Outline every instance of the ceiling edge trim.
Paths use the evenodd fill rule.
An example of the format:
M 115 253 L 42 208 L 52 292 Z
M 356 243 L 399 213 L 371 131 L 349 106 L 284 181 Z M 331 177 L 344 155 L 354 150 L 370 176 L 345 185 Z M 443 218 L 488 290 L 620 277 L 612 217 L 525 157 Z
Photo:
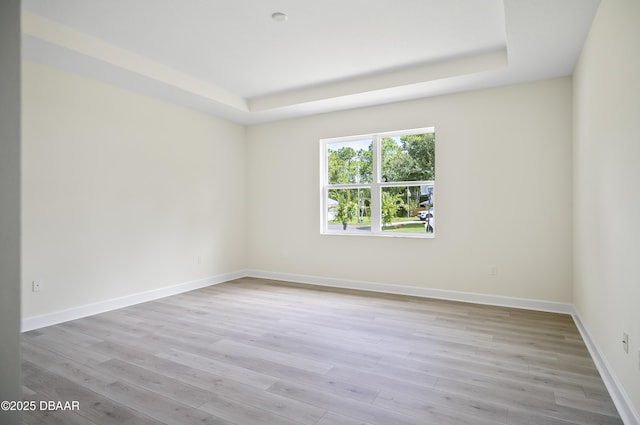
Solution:
M 243 97 L 215 85 L 208 83 L 124 49 L 120 48 L 37 15 L 31 12 L 22 10 L 22 32 L 28 35 L 63 48 L 92 58 L 140 75 L 217 102 L 224 104 L 237 110 L 245 112 L 249 111 L 247 102 Z
M 336 82 L 274 94 L 248 100 L 249 111 L 256 112 L 288 107 L 323 100 L 329 100 L 372 92 L 466 75 L 508 67 L 507 48 L 503 47 L 461 57 L 451 58 L 445 60 L 416 65 L 382 73 L 358 77 Z

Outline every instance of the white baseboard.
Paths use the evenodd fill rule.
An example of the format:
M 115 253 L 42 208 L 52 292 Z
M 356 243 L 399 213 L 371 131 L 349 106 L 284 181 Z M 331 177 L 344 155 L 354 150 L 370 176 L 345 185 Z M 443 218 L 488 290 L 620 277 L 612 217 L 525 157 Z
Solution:
M 341 288 L 448 300 L 567 314 L 571 315 L 618 410 L 625 425 L 640 425 L 640 418 L 629 398 L 588 333 L 573 305 L 569 303 L 565 303 L 455 291 L 362 281 L 255 270 L 243 270 L 207 278 L 191 281 L 117 298 L 32 317 L 22 319 L 22 332 L 28 331 L 113 310 L 225 282 L 244 277 L 251 277 Z
M 558 313 L 570 314 L 574 311 L 572 304 L 531 299 L 482 294 L 476 293 L 409 286 L 392 284 L 350 280 L 304 275 L 273 272 L 258 270 L 247 270 L 248 276 L 253 277 L 308 284 L 368 291 L 439 299 L 489 305 L 517 308 Z
M 252 277 L 308 284 L 378 292 L 441 299 L 507 307 L 568 314 L 572 316 L 585 343 L 622 418 L 625 425 L 640 425 L 640 420 L 630 400 L 590 337 L 580 318 L 572 304 L 537 300 L 454 291 L 379 283 L 283 273 L 265 271 L 261 270 L 248 270 L 247 275 Z
M 572 305 L 563 303 L 463 292 L 380 283 L 284 273 L 271 272 L 259 270 L 243 270 L 191 281 L 134 294 L 35 316 L 23 318 L 21 328 L 24 332 L 122 308 L 213 285 L 244 277 L 253 277 L 325 286 L 404 295 L 432 298 L 535 310 L 570 314 L 574 311 Z
M 636 412 L 630 399 L 619 382 L 612 368 L 610 368 L 605 358 L 601 355 L 599 350 L 582 321 L 578 312 L 574 309 L 572 316 L 577 327 L 599 372 L 610 395 L 625 425 L 640 425 L 640 415 Z
M 23 318 L 21 326 L 22 332 L 25 332 L 85 317 L 110 311 L 129 306 L 158 299 L 217 284 L 247 276 L 246 271 L 237 271 L 197 280 L 185 282 L 152 290 L 80 306 L 41 315 Z
M 274 272 L 259 270 L 247 270 L 247 276 L 252 277 L 300 283 L 395 294 L 441 299 L 507 307 L 568 314 L 572 316 L 581 335 L 625 425 L 640 425 L 640 418 L 628 396 L 603 357 L 600 353 L 583 324 L 573 304 L 509 297 L 454 291 L 361 281 Z

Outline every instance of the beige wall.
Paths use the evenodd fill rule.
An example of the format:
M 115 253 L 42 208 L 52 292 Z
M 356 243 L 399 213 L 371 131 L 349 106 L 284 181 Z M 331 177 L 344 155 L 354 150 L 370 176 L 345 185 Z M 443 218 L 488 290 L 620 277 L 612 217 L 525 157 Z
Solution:
M 16 0 L 0 2 L 0 400 L 20 400 L 22 396 L 21 391 L 20 368 L 21 363 L 20 352 L 20 194 L 20 48 L 20 2 Z M 0 422 L 4 425 L 21 424 L 20 412 L 0 410 Z
M 316 116 L 256 126 L 248 129 L 248 182 L 251 188 L 248 267 L 255 270 L 394 284 L 561 302 L 571 302 L 572 262 L 571 191 L 571 79 L 565 78 L 555 80 Z M 324 138 L 421 127 L 436 126 L 437 218 L 438 228 L 435 240 L 355 236 L 320 236 L 319 231 L 319 139 Z M 498 266 L 498 275 L 489 277 L 490 265 Z
M 640 412 L 640 277 L 638 266 L 640 258 L 640 4 L 637 0 L 603 0 L 594 21 L 574 76 L 574 169 L 574 188 L 575 264 L 574 303 L 581 318 L 602 355 L 630 398 L 637 412 Z M 624 353 L 621 342 L 623 330 L 631 336 L 629 354 Z
M 244 268 L 246 239 L 244 214 L 245 208 L 245 130 L 242 126 L 26 61 L 23 70 L 23 238 L 22 279 L 23 317 L 34 316 L 236 271 Z M 44 283 L 40 293 L 30 292 L 33 279 Z

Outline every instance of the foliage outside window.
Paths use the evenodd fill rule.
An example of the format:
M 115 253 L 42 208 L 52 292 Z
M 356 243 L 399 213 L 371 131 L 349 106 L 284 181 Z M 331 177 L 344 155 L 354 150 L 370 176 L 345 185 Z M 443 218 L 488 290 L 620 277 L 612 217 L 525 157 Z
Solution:
M 322 179 L 321 183 L 322 197 L 321 232 L 327 234 L 360 234 L 394 236 L 433 237 L 435 230 L 434 197 L 435 193 L 435 133 L 433 128 L 342 138 L 321 140 Z

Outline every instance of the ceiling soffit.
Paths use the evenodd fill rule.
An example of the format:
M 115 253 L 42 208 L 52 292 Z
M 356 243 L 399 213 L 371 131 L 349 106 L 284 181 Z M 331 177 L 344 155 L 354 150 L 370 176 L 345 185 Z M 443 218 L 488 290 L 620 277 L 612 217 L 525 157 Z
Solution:
M 452 47 L 448 50 L 429 49 L 426 42 L 423 56 L 416 55 L 415 40 L 408 46 L 406 55 L 396 55 L 393 60 L 385 61 L 385 48 L 368 47 L 364 57 L 376 56 L 380 64 L 363 69 L 336 61 L 331 51 L 337 41 L 334 36 L 328 36 L 327 45 L 318 52 L 300 52 L 299 57 L 279 63 L 279 55 L 257 61 L 254 72 L 263 67 L 266 72 L 254 74 L 244 85 L 251 88 L 242 90 L 242 80 L 232 81 L 225 76 L 208 78 L 192 64 L 171 63 L 114 43 L 28 10 L 23 10 L 23 55 L 25 59 L 44 63 L 122 87 L 191 107 L 241 123 L 249 124 L 309 114 L 364 106 L 567 75 L 572 71 L 598 5 L 598 0 L 546 0 L 538 2 L 524 2 L 520 0 L 506 0 L 504 4 L 492 0 L 491 29 L 477 29 L 484 39 L 473 42 L 463 36 L 456 40 L 456 33 L 449 33 L 450 41 L 444 40 L 439 44 Z M 326 68 L 296 78 L 306 61 L 314 62 L 314 66 Z M 474 27 L 467 14 L 463 14 L 457 28 Z M 441 1 L 430 0 L 422 3 L 447 4 L 454 8 L 467 2 Z M 276 31 L 287 32 L 286 23 L 268 22 L 257 25 L 284 26 Z M 399 45 L 396 50 L 403 52 L 403 46 Z M 234 69 L 225 69 L 232 76 Z M 301 36 L 311 36 L 303 31 Z

